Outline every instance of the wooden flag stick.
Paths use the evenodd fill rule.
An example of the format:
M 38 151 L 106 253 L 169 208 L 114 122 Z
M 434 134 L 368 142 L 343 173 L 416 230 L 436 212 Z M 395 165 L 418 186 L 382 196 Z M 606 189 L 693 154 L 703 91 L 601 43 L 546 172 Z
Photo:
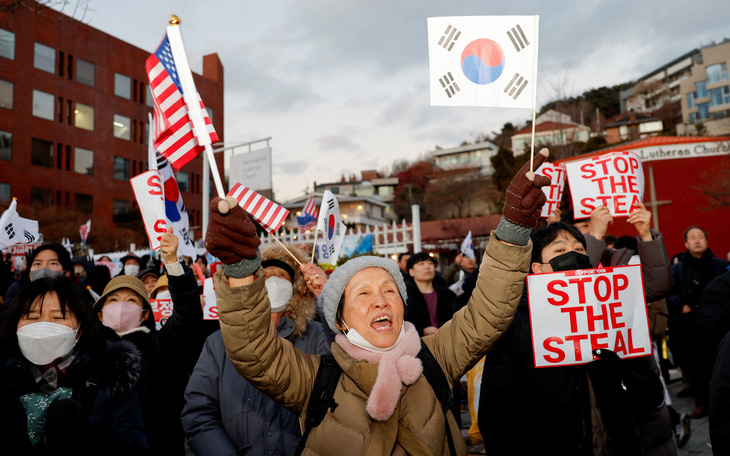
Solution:
M 302 263 L 299 260 L 273 233 L 270 233 L 273 238 L 286 250 L 299 265 L 301 267 L 303 267 Z
M 314 244 L 313 242 L 312 253 L 311 262 L 314 263 L 314 261 L 316 250 L 317 240 L 319 232 L 318 232 L 316 228 L 315 227 Z
M 535 142 L 535 132 L 536 112 L 536 108 L 533 103 L 532 120 L 532 127 L 531 140 L 530 163 L 530 171 L 534 173 L 534 166 L 533 162 Z

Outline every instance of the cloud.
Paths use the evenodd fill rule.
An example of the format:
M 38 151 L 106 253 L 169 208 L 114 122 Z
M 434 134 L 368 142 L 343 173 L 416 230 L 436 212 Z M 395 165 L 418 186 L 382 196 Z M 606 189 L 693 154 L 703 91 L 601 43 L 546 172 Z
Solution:
M 362 151 L 362 147 L 353 141 L 349 133 L 341 132 L 339 133 L 335 133 L 330 135 L 320 136 L 317 140 L 321 150 L 325 152 L 341 151 L 354 152 Z

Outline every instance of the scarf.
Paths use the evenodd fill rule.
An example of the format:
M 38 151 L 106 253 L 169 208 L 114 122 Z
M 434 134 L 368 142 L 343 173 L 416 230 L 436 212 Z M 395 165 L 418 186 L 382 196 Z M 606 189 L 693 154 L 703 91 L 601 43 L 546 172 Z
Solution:
M 30 393 L 20 397 L 21 402 L 26 412 L 27 418 L 27 430 L 30 441 L 32 445 L 36 445 L 45 433 L 45 421 L 48 408 L 54 400 L 70 399 L 72 395 L 72 388 L 61 387 L 49 394 L 37 393 Z
M 386 421 L 391 417 L 400 399 L 401 390 L 403 385 L 410 385 L 416 382 L 423 372 L 423 366 L 417 356 L 421 348 L 421 342 L 416 329 L 410 322 L 404 322 L 404 337 L 387 353 L 375 353 L 356 346 L 349 342 L 343 334 L 336 335 L 336 341 L 345 351 L 348 355 L 358 360 L 365 361 L 378 365 L 378 371 L 375 383 L 368 398 L 366 410 L 370 417 L 378 421 Z

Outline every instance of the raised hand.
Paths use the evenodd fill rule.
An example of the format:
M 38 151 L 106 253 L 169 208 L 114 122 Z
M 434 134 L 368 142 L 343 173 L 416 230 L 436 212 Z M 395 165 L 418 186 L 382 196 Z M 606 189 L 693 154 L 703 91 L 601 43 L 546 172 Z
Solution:
M 540 187 L 550 185 L 550 179 L 544 176 L 538 175 L 529 170 L 529 160 L 516 174 L 506 192 L 503 213 L 505 219 L 515 225 L 531 229 L 536 227 L 542 207 L 546 200 L 546 196 Z M 538 169 L 545 161 L 549 154 L 548 149 L 544 148 L 534 157 L 534 169 Z

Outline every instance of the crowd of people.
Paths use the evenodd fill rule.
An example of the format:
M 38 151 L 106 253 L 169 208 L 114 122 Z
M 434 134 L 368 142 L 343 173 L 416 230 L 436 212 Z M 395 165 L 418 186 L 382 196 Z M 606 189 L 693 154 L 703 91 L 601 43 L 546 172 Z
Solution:
M 403 455 L 468 454 L 461 431 L 462 377 L 483 359 L 483 368 L 475 418 L 488 455 L 537 454 L 586 455 L 674 455 L 690 438 L 690 419 L 709 416 L 714 453 L 730 453 L 730 264 L 712 255 L 704 229 L 690 226 L 684 234 L 686 251 L 670 260 L 661 233 L 650 229 L 651 212 L 639 204 L 628 218 L 637 235 L 613 239 L 608 232 L 613 220 L 607 208 L 598 206 L 587 220 L 574 220 L 570 211 L 539 221 L 547 178 L 529 172 L 526 165 L 516 175 L 506 193 L 502 220 L 490 237 L 480 261 L 461 253 L 442 274 L 434 257 L 424 252 L 402 253 L 396 261 L 368 255 L 352 258 L 328 274 L 295 245 L 261 247 L 255 226 L 234 199 L 213 199 L 205 248 L 223 264 L 213 277 L 219 320 L 203 320 L 203 285 L 193 267 L 210 276 L 206 258 L 179 258 L 178 240 L 170 229 L 161 239 L 161 260 L 128 254 L 120 259 L 121 271 L 113 278 L 106 259 L 72 257 L 63 245 L 47 243 L 31 251 L 16 281 L 4 261 L 0 287 L 0 429 L 3 454 L 152 455 L 263 455 L 326 454 Z M 594 348 L 591 363 L 538 369 L 534 365 L 530 305 L 524 284 L 528 275 L 640 263 L 654 355 L 623 359 L 609 349 Z M 672 366 L 680 367 L 685 388 L 680 394 L 695 397 L 696 409 L 690 414 L 677 413 L 666 388 Z M 173 312 L 160 326 L 153 313 L 153 300 L 172 300 Z M 547 158 L 546 150 L 535 156 L 535 168 Z M 661 349 L 668 340 L 671 357 Z

